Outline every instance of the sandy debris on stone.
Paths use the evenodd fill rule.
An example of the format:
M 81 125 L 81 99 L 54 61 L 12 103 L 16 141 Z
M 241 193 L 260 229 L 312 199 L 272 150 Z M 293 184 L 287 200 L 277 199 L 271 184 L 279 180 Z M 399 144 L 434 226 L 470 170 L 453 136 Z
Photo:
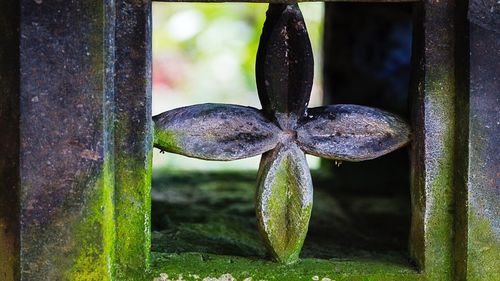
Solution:
M 161 273 L 160 276 L 161 277 L 154 278 L 154 280 L 152 281 L 172 281 L 167 277 L 169 276 L 165 273 Z
M 232 274 L 226 273 L 217 278 L 218 277 L 206 277 L 201 281 L 236 281 L 238 280 L 231 275 Z M 184 277 L 181 275 L 178 276 L 177 279 L 170 279 L 167 273 L 161 273 L 159 277 L 155 277 L 153 281 L 183 281 L 187 280 L 182 278 Z M 189 280 L 193 279 L 196 280 L 200 279 L 200 276 L 195 274 L 189 274 L 188 276 Z M 242 280 L 244 281 L 253 281 L 252 277 L 248 277 L 244 279 Z M 266 281 L 264 280 L 258 280 L 261 281 Z
M 236 281 L 236 280 L 231 274 L 227 273 L 222 275 L 218 278 L 208 277 L 203 279 L 203 281 Z
M 153 281 L 185 281 L 185 279 L 183 279 L 183 275 L 181 274 L 175 279 L 170 279 L 167 273 L 161 273 L 159 277 L 154 278 Z

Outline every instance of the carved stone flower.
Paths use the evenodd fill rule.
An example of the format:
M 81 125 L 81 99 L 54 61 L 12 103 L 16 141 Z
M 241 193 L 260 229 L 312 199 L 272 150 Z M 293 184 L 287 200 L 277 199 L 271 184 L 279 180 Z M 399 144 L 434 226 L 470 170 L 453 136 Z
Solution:
M 307 109 L 313 80 L 313 55 L 304 20 L 297 4 L 270 4 L 257 55 L 256 71 L 258 92 L 263 110 L 238 105 L 216 104 L 203 104 L 174 109 L 153 117 L 155 125 L 155 147 L 165 151 L 201 159 L 224 161 L 240 159 L 262 154 L 257 183 L 256 210 L 259 229 L 269 251 L 275 260 L 285 263 L 297 262 L 307 232 L 313 201 L 313 187 L 310 173 L 305 157 L 305 153 L 325 158 L 346 161 L 361 161 L 375 158 L 402 147 L 409 141 L 410 127 L 400 118 L 392 114 L 378 109 L 357 105 L 338 104 Z

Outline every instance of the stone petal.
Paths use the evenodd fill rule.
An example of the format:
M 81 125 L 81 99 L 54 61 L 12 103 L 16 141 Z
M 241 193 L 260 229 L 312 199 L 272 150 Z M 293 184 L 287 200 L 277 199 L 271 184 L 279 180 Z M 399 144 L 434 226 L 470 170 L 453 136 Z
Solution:
M 259 155 L 274 148 L 278 142 L 280 131 L 278 127 L 266 119 L 260 111 L 254 108 L 235 105 L 215 104 L 200 104 L 167 111 L 152 118 L 155 124 L 155 133 L 154 146 L 162 150 L 191 157 L 209 160 L 234 160 Z
M 259 97 L 265 113 L 270 118 L 275 118 L 280 125 L 282 129 L 294 129 L 297 119 L 304 116 L 308 104 L 313 81 L 314 64 L 312 50 L 303 16 L 297 4 L 270 4 L 259 45 L 256 64 L 256 78 Z
M 281 144 L 271 151 L 264 154 L 261 160 L 258 176 L 258 188 L 256 200 L 256 211 L 259 229 L 266 245 L 274 259 L 283 263 L 292 263 L 298 260 L 299 256 L 307 231 L 312 208 L 313 192 L 311 176 L 304 154 L 296 144 L 291 143 L 286 146 Z
M 309 109 L 306 117 L 301 120 L 297 133 L 297 140 L 300 146 L 306 153 L 329 159 L 352 161 L 360 161 L 372 159 L 381 156 L 397 149 L 408 143 L 410 139 L 410 128 L 408 124 L 396 115 L 378 109 L 357 105 L 350 105 L 340 104 Z

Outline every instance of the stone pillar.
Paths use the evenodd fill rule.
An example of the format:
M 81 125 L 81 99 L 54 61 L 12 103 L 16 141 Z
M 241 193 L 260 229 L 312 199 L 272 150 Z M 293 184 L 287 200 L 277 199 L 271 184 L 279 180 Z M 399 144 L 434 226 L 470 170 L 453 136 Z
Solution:
M 457 222 L 455 230 L 457 237 L 455 246 L 457 267 L 455 280 L 496 280 L 500 274 L 500 264 L 497 259 L 500 248 L 500 136 L 500 5 L 497 1 L 477 1 L 473 0 L 468 3 L 458 2 L 466 9 L 461 9 L 458 18 L 461 29 L 457 30 L 457 40 L 460 44 L 456 55 L 460 65 L 457 69 L 457 120 L 458 126 L 456 161 L 460 165 L 456 172 L 456 196 Z
M 117 280 L 140 280 L 150 261 L 150 227 L 151 205 L 150 188 L 151 184 L 152 146 L 151 75 L 152 64 L 151 41 L 151 1 L 135 0 L 116 0 L 116 36 L 115 43 L 116 47 L 115 80 L 115 129 L 114 133 L 115 145 L 115 201 L 116 231 L 117 235 L 116 246 Z
M 453 257 L 454 199 L 454 155 L 456 126 L 455 119 L 455 100 L 456 96 L 455 81 L 455 1 L 445 1 L 431 0 L 415 3 L 414 38 L 413 46 L 411 95 L 413 136 L 411 155 L 411 183 L 412 221 L 410 237 L 410 251 L 413 259 L 421 271 L 425 273 L 426 280 L 453 280 Z
M 143 272 L 148 264 L 149 244 L 149 194 L 151 155 L 150 68 L 150 4 L 143 1 L 81 0 L 55 1 L 8 0 L 0 3 L 0 28 L 3 33 L 0 72 L 2 84 L 0 103 L 0 118 L 2 146 L 1 150 L 0 173 L 2 180 L 0 200 L 0 275 L 2 280 L 112 280 L 128 271 Z

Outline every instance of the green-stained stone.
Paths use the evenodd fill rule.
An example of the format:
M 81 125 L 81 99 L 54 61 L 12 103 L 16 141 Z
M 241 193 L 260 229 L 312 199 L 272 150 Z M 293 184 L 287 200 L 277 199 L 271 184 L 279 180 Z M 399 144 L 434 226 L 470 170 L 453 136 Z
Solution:
M 256 208 L 259 229 L 273 258 L 282 263 L 293 263 L 297 261 L 306 235 L 312 208 L 312 182 L 304 153 L 293 143 L 286 146 L 280 145 L 272 151 L 263 155 L 259 169 Z
M 153 259 L 151 279 L 165 273 L 175 280 L 181 273 L 186 280 L 195 280 L 197 274 L 201 280 L 206 277 L 219 277 L 223 274 L 230 273 L 239 280 L 250 277 L 254 280 L 309 280 L 316 275 L 334 280 L 418 280 L 420 276 L 410 263 L 406 249 L 409 211 L 404 198 L 367 197 L 355 194 L 345 194 L 328 188 L 334 180 L 326 175 L 315 174 L 315 195 L 309 232 L 303 247 L 300 261 L 290 266 L 276 263 L 269 260 L 265 246 L 259 235 L 254 209 L 255 183 L 255 172 L 232 172 L 156 171 L 153 180 L 153 232 L 152 241 Z

